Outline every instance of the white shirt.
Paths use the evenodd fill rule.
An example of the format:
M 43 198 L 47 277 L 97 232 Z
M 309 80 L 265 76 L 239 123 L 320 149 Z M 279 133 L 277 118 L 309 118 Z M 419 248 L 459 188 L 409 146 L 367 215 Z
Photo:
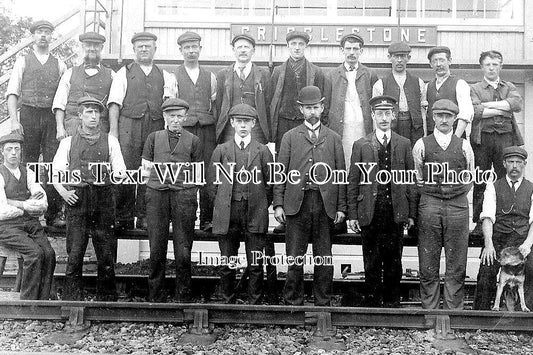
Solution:
M 121 107 L 127 91 L 127 87 L 126 66 L 121 67 L 114 76 L 109 95 L 108 102 L 107 104 L 113 103 L 117 104 Z M 167 72 L 166 70 L 162 70 L 163 74 L 164 84 L 163 91 L 164 89 L 163 96 L 166 98 L 177 97 L 177 82 L 174 74 Z M 140 65 L 141 68 L 146 75 L 149 75 L 152 69 L 153 69 L 153 65 L 148 66 L 144 65 Z
M 376 137 L 379 142 L 379 143 L 383 145 L 383 140 L 384 134 L 387 138 L 387 144 L 390 142 L 391 138 L 391 130 L 385 131 L 383 131 L 378 128 L 376 128 L 375 133 Z
M 499 86 L 500 79 L 499 77 L 494 81 L 489 80 L 488 78 L 484 77 L 484 80 L 491 86 L 496 90 L 497 88 L 498 90 L 498 84 Z
M 458 79 L 456 86 L 456 96 L 458 104 L 459 110 L 457 117 L 459 119 L 469 123 L 471 122 L 474 114 L 474 110 L 471 99 L 470 92 L 470 87 L 466 81 L 462 79 Z M 443 79 L 439 81 L 440 77 L 437 77 L 436 88 L 439 89 L 442 85 L 449 77 L 449 75 Z M 425 89 L 427 93 L 427 91 L 428 82 Z
M 312 135 L 314 131 L 317 138 L 318 138 L 320 131 L 321 122 L 319 120 L 316 124 L 312 125 L 307 121 L 304 121 L 304 123 L 308 130 L 309 137 L 313 139 Z
M 5 189 L 5 182 L 2 175 L 0 173 L 0 221 L 8 220 L 24 215 L 24 210 L 8 204 Z M 30 169 L 26 168 L 27 176 L 27 187 L 31 195 L 41 192 L 44 196 L 40 199 L 30 199 L 34 208 L 39 208 L 43 213 L 47 208 L 47 198 L 45 192 L 39 183 L 35 183 L 35 173 Z M 8 168 L 13 175 L 18 179 L 20 179 L 21 173 L 19 168 L 13 169 Z
M 11 73 L 10 78 L 5 94 L 6 99 L 10 95 L 15 95 L 20 98 L 21 92 L 21 87 L 22 79 L 25 68 L 25 56 L 19 56 L 16 60 Z M 35 56 L 40 63 L 44 65 L 47 61 L 50 55 L 50 54 L 43 55 L 38 53 L 34 51 Z M 58 66 L 60 77 L 66 72 L 67 68 L 64 62 L 58 59 Z
M 403 87 L 406 79 L 406 73 L 401 75 L 393 71 L 393 76 L 395 80 L 400 88 L 400 94 L 399 98 L 398 107 L 400 112 L 405 112 L 409 111 L 406 95 Z M 420 101 L 421 107 L 427 107 L 426 85 L 423 80 L 419 78 L 419 85 L 421 93 Z M 372 97 L 380 96 L 383 95 L 384 90 L 383 87 L 383 79 L 378 79 L 373 87 Z
M 486 218 L 490 219 L 493 224 L 496 222 L 496 206 L 497 200 L 495 188 L 493 182 L 488 182 L 484 193 L 484 197 L 482 211 L 480 215 L 481 220 Z M 529 224 L 533 223 L 533 208 L 530 207 L 529 216 Z M 515 184 L 515 192 L 519 187 L 524 177 L 520 177 Z M 512 190 L 512 181 L 507 174 L 506 179 L 509 186 Z M 531 197 L 532 207 L 533 207 L 533 194 Z
M 350 70 L 350 65 L 346 62 L 344 62 L 344 66 L 347 72 L 349 72 Z M 358 61 L 355 65 L 353 70 L 352 71 L 357 72 L 359 65 Z
M 198 67 L 191 69 L 187 68 L 189 67 L 184 66 L 185 69 L 189 77 L 195 85 L 197 81 L 199 76 L 199 67 Z M 215 101 L 216 99 L 216 94 L 217 84 L 216 75 L 212 73 L 210 73 L 211 81 L 211 101 Z M 177 85 L 176 90 L 176 97 L 179 97 L 179 85 Z
M 252 63 L 250 60 L 244 67 L 243 73 L 244 73 L 246 79 L 248 77 L 251 72 L 252 68 Z M 238 62 L 237 61 L 234 65 L 234 72 L 236 72 L 237 76 L 241 77 L 240 76 L 241 71 L 240 69 L 242 66 L 242 64 Z
M 251 134 L 250 134 L 243 138 L 241 137 L 236 133 L 235 133 L 234 137 L 234 141 L 236 145 L 240 148 L 241 146 L 241 142 L 244 142 L 244 148 L 245 148 L 250 144 L 251 140 Z

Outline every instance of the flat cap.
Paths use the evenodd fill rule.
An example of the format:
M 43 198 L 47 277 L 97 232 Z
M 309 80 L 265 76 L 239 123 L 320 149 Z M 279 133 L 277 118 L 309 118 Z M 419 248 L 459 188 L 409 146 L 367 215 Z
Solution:
M 189 110 L 189 105 L 185 100 L 178 98 L 167 98 L 162 105 L 162 111 L 174 110 L 185 109 Z
M 451 56 L 451 51 L 449 47 L 445 46 L 437 46 L 432 48 L 431 48 L 428 53 L 428 60 L 432 61 L 431 60 L 431 57 L 435 54 L 442 53 L 446 53 L 448 57 Z
M 54 31 L 55 28 L 53 24 L 50 22 L 46 20 L 38 20 L 40 21 L 35 21 L 30 27 L 30 32 L 33 34 L 37 29 L 42 28 L 47 28 L 51 30 L 49 31 Z
M 317 103 L 321 103 L 325 98 L 326 97 L 323 97 L 321 92 L 319 88 L 315 86 L 306 86 L 300 90 L 297 101 L 298 104 L 303 105 L 312 105 Z
M 291 40 L 295 38 L 302 38 L 307 43 L 309 43 L 310 37 L 308 33 L 304 31 L 290 31 L 292 32 L 288 32 L 286 36 L 286 41 L 287 43 Z
M 94 105 L 98 106 L 100 111 L 102 111 L 104 110 L 104 106 L 102 102 L 97 99 L 90 96 L 83 96 L 77 100 L 78 107 L 79 106 L 83 105 L 85 106 L 90 105 Z
M 394 97 L 386 95 L 381 95 L 383 96 L 377 96 L 370 99 L 369 102 L 370 105 L 373 110 L 383 110 L 394 109 L 397 102 L 397 101 Z
M 434 113 L 445 112 L 457 115 L 459 113 L 459 109 L 457 105 L 453 102 L 451 100 L 445 99 L 440 99 L 433 104 L 432 108 L 432 112 Z
M 24 140 L 23 136 L 21 134 L 17 133 L 11 133 L 0 137 L 0 145 L 2 145 L 9 142 L 18 142 L 22 144 Z
M 232 47 L 233 46 L 237 40 L 242 39 L 249 41 L 253 46 L 254 48 L 256 45 L 255 39 L 251 36 L 243 33 L 244 34 L 238 34 L 234 36 L 231 42 Z
M 180 45 L 183 43 L 191 41 L 201 41 L 201 37 L 200 35 L 196 33 L 191 31 L 187 31 L 179 36 L 177 40 L 177 44 Z
M 502 154 L 503 155 L 503 159 L 505 159 L 509 157 L 516 156 L 521 158 L 525 160 L 527 159 L 528 155 L 527 151 L 521 147 L 517 146 L 511 146 L 503 149 Z
M 82 42 L 89 42 L 104 43 L 106 40 L 105 36 L 102 35 L 96 32 L 85 32 L 87 33 L 80 34 L 79 37 L 79 41 Z
M 131 42 L 134 43 L 139 40 L 152 40 L 157 41 L 157 37 L 155 34 L 148 32 L 138 32 L 140 33 L 135 33 L 132 37 Z
M 388 52 L 389 54 L 402 53 L 409 53 L 411 52 L 411 48 L 410 47 L 407 43 L 403 42 L 395 42 L 397 43 L 392 43 L 388 48 Z
M 344 45 L 347 40 L 359 42 L 361 44 L 361 48 L 364 44 L 364 41 L 362 37 L 360 35 L 353 33 L 348 33 L 341 38 L 340 42 L 340 46 L 343 47 L 344 47 Z
M 241 104 L 243 103 L 235 105 L 231 108 L 228 114 L 231 118 L 252 119 L 256 119 L 258 118 L 258 114 L 255 108 L 247 104 Z

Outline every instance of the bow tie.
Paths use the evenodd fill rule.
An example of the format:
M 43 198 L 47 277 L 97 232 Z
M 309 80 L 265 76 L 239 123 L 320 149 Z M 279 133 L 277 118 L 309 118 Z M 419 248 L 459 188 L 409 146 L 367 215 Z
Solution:
M 177 132 L 175 132 L 168 130 L 168 134 L 170 138 L 172 138 L 179 139 L 181 135 L 181 131 Z

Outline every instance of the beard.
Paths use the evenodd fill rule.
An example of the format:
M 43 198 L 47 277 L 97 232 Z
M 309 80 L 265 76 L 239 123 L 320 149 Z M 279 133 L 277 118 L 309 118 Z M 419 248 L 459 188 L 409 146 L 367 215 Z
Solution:
M 96 54 L 94 58 L 91 58 L 87 53 L 84 58 L 84 63 L 86 64 L 90 64 L 94 65 L 99 64 L 101 59 L 101 55 L 100 54 Z

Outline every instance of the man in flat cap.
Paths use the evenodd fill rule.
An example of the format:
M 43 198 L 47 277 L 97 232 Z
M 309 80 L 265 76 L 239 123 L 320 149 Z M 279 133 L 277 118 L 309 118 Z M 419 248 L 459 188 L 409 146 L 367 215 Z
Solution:
M 509 146 L 515 145 L 519 146 L 525 144 L 515 119 L 514 114 L 522 110 L 523 101 L 514 84 L 501 79 L 500 74 L 503 64 L 503 56 L 499 51 L 491 50 L 481 53 L 479 61 L 483 75 L 483 80 L 472 85 L 470 93 L 474 109 L 471 134 L 470 139 L 476 160 L 476 165 L 482 170 L 489 170 L 493 168 L 499 179 L 503 178 L 506 173 L 505 167 L 501 164 L 503 149 Z M 479 218 L 483 203 L 484 184 L 475 184 L 473 198 L 473 221 L 481 226 L 481 222 Z M 482 228 L 478 227 L 479 233 Z
M 274 160 L 268 147 L 256 141 L 251 133 L 258 117 L 257 111 L 252 107 L 246 104 L 237 104 L 229 110 L 230 122 L 234 130 L 234 140 L 218 145 L 213 154 L 212 160 L 209 166 L 208 185 L 214 200 L 213 233 L 219 235 L 219 245 L 222 257 L 229 260 L 237 258 L 241 239 L 245 241 L 246 257 L 249 276 L 248 285 L 248 304 L 257 304 L 261 302 L 263 294 L 263 252 L 267 239 L 266 235 L 268 227 L 268 209 L 272 201 L 272 185 L 268 183 L 270 179 L 268 164 Z M 227 264 L 221 268 L 221 285 L 222 295 L 226 303 L 235 303 L 236 299 L 234 284 L 236 272 L 235 265 Z M 223 168 L 233 176 L 233 180 L 222 177 L 220 183 L 216 183 L 216 171 Z M 254 170 L 258 172 L 256 181 L 248 181 L 243 177 L 250 176 Z
M 274 196 L 273 203 L 276 221 L 286 224 L 286 255 L 296 262 L 288 267 L 286 283 L 283 291 L 285 302 L 292 305 L 302 305 L 304 301 L 303 276 L 303 266 L 308 243 L 312 243 L 314 261 L 314 303 L 318 306 L 330 306 L 333 274 L 333 266 L 331 258 L 331 230 L 335 223 L 343 223 L 347 209 L 346 202 L 346 185 L 333 183 L 332 179 L 325 179 L 329 169 L 345 170 L 345 163 L 341 137 L 332 130 L 321 123 L 320 118 L 324 108 L 324 99 L 318 87 L 308 86 L 299 91 L 298 103 L 305 120 L 303 124 L 290 130 L 283 136 L 278 161 L 284 168 L 285 173 L 292 171 L 300 172 L 297 180 L 274 185 Z
M 397 109 L 396 119 L 392 123 L 392 129 L 397 133 L 409 139 L 413 147 L 418 139 L 424 136 L 424 126 L 426 119 L 427 100 L 426 99 L 426 87 L 423 80 L 413 75 L 406 70 L 407 65 L 411 58 L 409 45 L 404 42 L 397 42 L 392 44 L 388 48 L 388 58 L 392 65 L 392 71 L 374 84 L 373 91 L 373 96 L 387 95 L 395 98 L 397 102 Z
M 366 291 L 366 306 L 375 307 L 384 306 L 388 308 L 400 306 L 400 283 L 403 271 L 401 261 L 403 246 L 403 231 L 413 226 L 416 218 L 417 202 L 415 184 L 402 183 L 393 181 L 386 184 L 378 183 L 376 177 L 379 171 L 403 170 L 408 171 L 414 169 L 411 145 L 408 139 L 392 131 L 391 127 L 397 100 L 390 96 L 376 96 L 369 101 L 372 108 L 372 117 L 376 127 L 375 131 L 355 142 L 352 149 L 351 164 L 348 180 L 348 215 L 350 228 L 355 232 L 361 231 Z M 369 175 L 370 183 L 365 182 L 365 168 L 368 169 L 369 164 L 375 164 Z
M 165 98 L 176 96 L 176 80 L 174 75 L 169 73 L 153 63 L 156 47 L 157 36 L 148 32 L 141 32 L 133 35 L 132 40 L 135 57 L 134 62 L 124 66 L 116 73 L 111 86 L 108 102 L 110 127 L 110 134 L 118 138 L 126 166 L 130 170 L 138 169 L 141 165 L 141 157 L 145 141 L 149 133 L 164 129 L 164 121 L 161 108 Z M 116 225 L 117 229 L 132 229 L 134 217 L 137 217 L 136 228 L 146 229 L 146 209 L 144 197 L 146 193 L 146 185 L 122 185 L 117 187 L 117 218 Z
M 359 62 L 359 58 L 363 52 L 364 41 L 362 37 L 356 34 L 350 33 L 341 37 L 340 46 L 344 61 L 341 65 L 328 73 L 324 94 L 329 107 L 328 126 L 342 137 L 346 166 L 349 167 L 349 162 L 352 146 L 355 141 L 365 136 L 373 131 L 373 124 L 369 102 L 372 95 L 372 88 L 378 78 L 374 72 Z
M 66 278 L 63 296 L 64 300 L 84 300 L 82 277 L 83 261 L 90 235 L 95 250 L 97 261 L 97 299 L 104 301 L 116 301 L 117 297 L 115 281 L 114 265 L 115 247 L 116 243 L 114 233 L 115 208 L 114 187 L 111 183 L 119 183 L 126 169 L 118 140 L 113 136 L 100 130 L 100 116 L 105 107 L 99 100 L 89 96 L 82 96 L 77 102 L 80 125 L 73 136 L 69 136 L 61 141 L 53 162 L 55 178 L 53 185 L 66 203 L 67 233 L 66 247 L 68 258 L 65 274 Z M 68 172 L 71 179 L 60 183 L 59 177 L 65 177 Z M 79 179 L 73 179 L 73 174 L 78 174 Z
M 255 39 L 247 34 L 240 34 L 233 37 L 231 44 L 236 59 L 235 63 L 223 69 L 217 73 L 217 98 L 216 103 L 218 118 L 217 116 L 216 134 L 218 143 L 223 143 L 234 140 L 234 131 L 231 126 L 228 113 L 231 108 L 240 103 L 245 103 L 255 108 L 258 113 L 258 119 L 252 130 L 252 135 L 260 144 L 266 144 L 271 141 L 270 112 L 269 108 L 271 97 L 270 73 L 265 69 L 258 66 L 251 61 L 255 51 Z
M 433 133 L 418 140 L 413 148 L 413 155 L 420 195 L 418 210 L 418 249 L 420 269 L 420 287 L 422 307 L 426 309 L 439 309 L 440 299 L 440 281 L 439 270 L 441 251 L 444 246 L 446 259 L 443 302 L 445 309 L 463 309 L 464 281 L 466 272 L 469 226 L 469 211 L 467 195 L 473 184 L 451 178 L 444 171 L 454 171 L 458 174 L 465 170 L 474 175 L 474 156 L 469 142 L 453 134 L 453 123 L 459 111 L 458 105 L 449 100 L 443 99 L 435 102 L 431 108 L 436 128 Z
M 54 270 L 56 264 L 55 253 L 48 240 L 46 233 L 40 223 L 39 218 L 47 208 L 47 201 L 45 192 L 39 184 L 35 182 L 35 173 L 30 169 L 21 166 L 21 161 L 23 138 L 18 132 L 0 137 L 0 149 L 2 160 L 0 167 L 0 245 L 19 252 L 24 259 L 22 279 L 20 294 L 20 300 L 45 300 L 49 299 Z
M 172 222 L 172 236 L 176 268 L 176 280 L 174 300 L 178 302 L 191 302 L 191 253 L 194 235 L 194 227 L 196 216 L 198 188 L 194 181 L 190 181 L 194 171 L 192 164 L 203 161 L 203 156 L 200 138 L 183 129 L 182 123 L 186 121 L 189 104 L 184 100 L 177 98 L 170 98 L 165 101 L 162 106 L 163 115 L 166 123 L 166 129 L 150 133 L 147 139 L 143 150 L 142 159 L 143 170 L 149 174 L 146 193 L 148 232 L 150 248 L 149 300 L 155 302 L 164 302 L 167 298 L 163 292 L 164 288 L 166 258 L 169 233 L 169 222 Z
M 23 134 L 26 141 L 23 152 L 23 163 L 37 163 L 42 153 L 42 162 L 51 163 L 59 143 L 56 139 L 56 124 L 54 115 L 52 111 L 52 103 L 61 77 L 67 69 L 66 65 L 51 54 L 49 46 L 52 40 L 52 33 L 55 27 L 48 21 L 35 21 L 30 28 L 34 42 L 33 48 L 27 55 L 17 58 L 13 68 L 6 92 L 7 105 L 11 123 L 11 130 Z M 58 227 L 65 227 L 65 221 L 63 216 L 61 199 L 50 183 L 45 183 L 44 187 L 48 200 L 48 208 L 45 215 L 47 225 Z M 41 171 L 43 177 L 48 175 Z M 20 105 L 20 117 L 18 111 Z
M 181 126 L 188 131 L 199 137 L 203 147 L 203 159 L 206 170 L 216 145 L 215 104 L 217 83 L 215 74 L 212 73 L 199 64 L 198 60 L 202 49 L 201 42 L 201 37 L 197 33 L 188 31 L 179 36 L 177 42 L 181 53 L 184 59 L 183 65 L 179 66 L 175 72 L 177 80 L 177 97 L 178 97 L 188 102 L 190 106 L 187 119 Z M 200 229 L 207 231 L 211 230 L 212 224 L 213 205 L 208 195 L 207 188 L 204 186 L 200 188 Z
M 470 87 L 465 80 L 460 79 L 453 75 L 451 75 L 450 68 L 452 62 L 451 51 L 447 46 L 438 46 L 430 49 L 427 56 L 431 67 L 435 72 L 435 78 L 426 84 L 426 94 L 428 103 L 427 122 L 427 135 L 433 133 L 435 124 L 432 108 L 435 102 L 442 99 L 447 99 L 455 103 L 459 108 L 453 128 L 455 134 L 459 137 L 466 138 L 465 129 L 472 120 L 474 111 L 470 97 Z
M 525 268 L 525 299 L 527 308 L 521 311 L 528 311 L 533 308 L 533 259 L 530 255 L 533 242 L 533 230 L 531 226 L 533 222 L 533 183 L 524 177 L 528 154 L 523 148 L 516 146 L 511 146 L 503 149 L 503 165 L 506 171 L 506 175 L 494 182 L 488 182 L 484 191 L 483 208 L 480 218 L 483 224 L 484 246 L 481 253 L 481 260 L 474 302 L 474 309 L 483 310 L 489 310 L 496 293 L 497 276 L 500 269 L 499 259 L 501 251 L 507 247 L 517 247 L 526 259 Z M 493 304 L 492 309 L 499 310 L 500 305 Z
M 79 40 L 82 44 L 82 48 L 84 52 L 83 63 L 78 66 L 68 69 L 62 76 L 54 98 L 52 109 L 55 113 L 57 128 L 56 136 L 59 141 L 67 136 L 73 136 L 76 132 L 81 123 L 78 114 L 78 105 L 77 101 L 83 96 L 90 96 L 100 101 L 105 108 L 114 73 L 111 69 L 104 67 L 101 63 L 101 56 L 103 44 L 106 40 L 104 36 L 95 32 L 87 32 L 79 35 Z M 105 133 L 109 133 L 109 124 L 107 108 L 101 112 L 100 121 L 101 130 Z

